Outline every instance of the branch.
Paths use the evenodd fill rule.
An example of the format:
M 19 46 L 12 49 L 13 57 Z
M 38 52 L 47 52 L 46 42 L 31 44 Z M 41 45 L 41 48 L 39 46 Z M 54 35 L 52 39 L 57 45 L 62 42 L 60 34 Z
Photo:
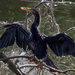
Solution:
M 20 75 L 27 75 L 23 73 L 19 67 L 18 64 L 16 64 L 18 69 L 18 72 L 19 70 L 22 74 Z
M 75 71 L 75 69 L 67 69 L 63 71 L 61 70 L 56 69 L 52 67 L 45 64 L 43 64 L 43 69 L 45 69 L 49 71 L 51 70 L 49 69 L 51 69 L 59 73 L 65 73 L 71 71 Z M 27 64 L 19 66 L 20 68 L 29 67 L 38 67 L 36 68 L 40 67 L 36 64 Z
M 44 66 L 48 69 L 47 70 L 51 71 L 49 70 L 51 69 L 59 73 L 65 73 L 70 71 L 74 71 L 75 73 L 75 69 L 67 69 L 63 71 L 61 70 L 56 69 L 52 67 L 45 64 L 42 65 Z
M 45 64 L 43 64 L 43 69 L 45 69 L 49 71 L 51 70 L 49 69 L 51 69 L 59 73 L 65 73 L 69 71 L 75 71 L 75 69 L 67 69 L 63 71 L 58 69 L 56 69 L 52 67 Z M 14 57 L 10 57 L 0 58 L 0 62 L 1 60 L 4 61 L 5 61 L 9 59 L 16 58 L 30 58 L 30 56 L 12 56 Z M 38 67 L 36 68 L 40 67 L 36 64 L 27 64 L 19 66 L 19 68 L 28 67 Z
M 40 67 L 36 64 L 27 64 L 19 66 L 20 68 L 29 67 Z
M 66 1 L 62 2 L 58 2 L 60 1 L 56 2 L 48 1 L 43 1 L 45 2 L 41 2 L 34 7 L 35 8 L 36 8 L 41 5 L 45 3 L 56 4 L 71 4 L 75 5 L 75 2 Z
M 75 29 L 75 27 L 72 27 L 67 30 L 64 32 L 66 33 L 70 31 Z
M 35 68 L 33 67 L 31 68 L 30 69 L 26 74 L 28 75 L 28 73 L 29 73 Z
M 34 7 L 35 8 L 36 8 L 41 5 L 45 3 L 54 4 L 71 4 L 75 5 L 75 2 L 66 1 L 64 2 L 58 2 L 60 1 L 56 2 L 46 1 L 42 2 L 41 2 Z M 28 13 L 26 18 L 28 18 L 28 14 L 29 16 L 31 12 L 29 14 Z
M 30 56 L 11 56 L 13 57 L 8 57 L 0 58 L 0 61 L 8 60 L 9 59 L 20 58 L 30 58 Z
M 13 62 L 8 59 L 9 60 L 1 60 L 6 64 L 7 63 L 10 70 L 12 71 L 17 75 L 21 75 L 23 74 L 19 71 L 18 71 L 16 66 Z M 0 49 L 0 59 L 5 58 L 7 58 L 2 52 Z

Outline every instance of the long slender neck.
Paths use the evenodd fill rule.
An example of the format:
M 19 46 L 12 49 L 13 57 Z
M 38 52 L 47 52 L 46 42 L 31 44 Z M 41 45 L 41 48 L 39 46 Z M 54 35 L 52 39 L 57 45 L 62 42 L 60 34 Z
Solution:
M 40 20 L 40 16 L 38 12 L 34 14 L 34 21 L 31 27 L 31 30 L 32 34 L 34 30 L 35 32 L 35 28 L 37 31 L 37 27 L 39 24 Z
M 34 14 L 35 19 L 31 27 L 31 32 L 34 38 L 36 39 L 37 38 L 38 40 L 39 34 L 37 28 L 37 27 L 39 24 L 40 20 L 40 16 L 38 12 Z
M 34 16 L 34 21 L 32 25 L 33 26 L 37 27 L 38 26 L 40 21 L 40 17 L 39 13 L 35 13 Z

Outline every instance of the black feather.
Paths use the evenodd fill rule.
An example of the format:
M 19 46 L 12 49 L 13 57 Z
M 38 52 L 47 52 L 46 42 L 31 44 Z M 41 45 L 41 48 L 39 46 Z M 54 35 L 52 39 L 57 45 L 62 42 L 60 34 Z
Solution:
M 25 50 L 27 45 L 28 45 L 29 32 L 22 27 L 21 25 L 17 24 L 9 24 L 4 26 L 4 27 L 7 28 L 6 30 L 0 39 L 0 49 L 5 47 L 13 45 L 15 41 L 16 40 L 17 45 Z M 16 38 L 17 39 L 15 39 L 15 38 Z
M 6 47 L 14 44 L 15 38 L 15 29 L 9 28 L 8 28 L 0 39 L 0 49 L 4 47 Z M 12 32 L 12 33 L 11 34 L 11 32 Z
M 60 33 L 60 34 L 55 35 L 57 36 L 47 37 L 45 39 L 46 42 L 54 53 L 58 56 L 63 56 L 61 55 L 65 56 L 68 55 L 72 55 L 73 52 L 75 52 L 75 44 L 72 38 L 66 34 L 64 33 Z

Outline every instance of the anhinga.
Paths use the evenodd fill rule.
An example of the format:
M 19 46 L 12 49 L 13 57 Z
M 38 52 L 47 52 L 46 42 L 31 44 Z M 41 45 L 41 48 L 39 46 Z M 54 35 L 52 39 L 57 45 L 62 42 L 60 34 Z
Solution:
M 25 51 L 27 45 L 29 49 L 31 49 L 34 55 L 35 56 L 30 59 L 31 61 L 35 58 L 36 60 L 36 58 L 40 60 L 42 59 L 42 60 L 39 65 L 41 69 L 42 63 L 42 62 L 46 62 L 46 64 L 55 68 L 57 68 L 49 58 L 48 56 L 47 45 L 49 45 L 49 46 L 54 53 L 58 56 L 62 56 L 71 55 L 75 56 L 75 43 L 72 38 L 65 33 L 63 32 L 64 33 L 60 33 L 54 36 L 48 37 L 45 36 L 44 38 L 40 35 L 37 29 L 38 26 L 40 21 L 40 16 L 37 10 L 36 9 L 32 9 L 21 7 L 21 9 L 31 11 L 33 14 L 35 18 L 35 19 L 32 25 L 30 31 L 31 29 L 31 33 L 29 33 L 29 31 L 24 29 L 21 25 L 13 23 L 14 24 L 10 24 L 3 26 L 7 28 L 6 30 L 0 39 L 0 49 L 14 44 L 14 43 L 16 39 L 16 43 L 19 47 L 24 49 Z

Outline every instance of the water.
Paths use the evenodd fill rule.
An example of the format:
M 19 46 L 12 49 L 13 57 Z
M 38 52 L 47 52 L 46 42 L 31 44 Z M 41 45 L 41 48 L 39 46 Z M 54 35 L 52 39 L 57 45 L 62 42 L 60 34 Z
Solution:
M 66 31 L 69 28 L 75 26 L 75 5 L 63 4 L 57 5 L 53 5 L 54 9 L 53 7 L 52 9 L 50 5 L 45 5 L 47 4 L 43 5 L 42 5 L 38 7 L 37 8 L 41 16 L 41 20 L 40 24 L 38 28 L 39 28 L 42 34 L 49 36 L 55 35 L 57 33 Z M 26 0 L 0 0 L 0 27 L 1 27 L 6 24 L 15 22 L 19 22 L 20 23 L 24 26 L 25 26 L 25 18 L 26 16 L 29 12 L 21 10 L 20 7 L 25 7 L 32 8 L 41 1 L 33 0 L 30 1 Z M 65 70 L 63 69 L 69 68 L 67 69 L 71 68 L 75 68 L 74 65 L 75 60 L 72 56 L 64 57 L 59 58 L 61 57 L 56 58 L 58 57 L 55 55 L 54 54 L 51 50 L 50 52 L 50 58 L 54 60 L 52 61 L 55 62 L 56 66 L 60 67 L 58 68 Z M 18 48 L 17 45 L 14 44 L 13 46 L 6 48 L 2 49 L 5 53 L 6 54 L 9 56 L 19 55 L 21 53 L 22 49 Z M 10 72 L 9 71 L 7 68 L 7 67 L 2 70 L 2 64 L 1 62 L 1 67 L 0 72 L 2 72 L 1 75 L 5 75 L 6 72 L 7 74 L 8 75 L 12 74 L 11 75 L 13 74 Z M 30 26 L 32 23 L 32 19 L 35 18 L 31 15 L 33 14 L 29 15 L 28 22 L 28 27 L 30 30 Z M 75 41 L 75 30 L 70 30 L 72 31 L 68 32 L 68 33 Z M 5 29 L 1 28 L 0 29 L 0 35 L 2 35 L 2 33 L 3 33 Z M 73 73 L 69 73 L 72 75 L 74 75 L 74 72 L 71 72 Z M 73 1 L 75 0 L 71 0 L 69 1 Z M 4 64 L 3 66 L 5 67 Z M 66 65 L 65 67 L 63 66 Z

